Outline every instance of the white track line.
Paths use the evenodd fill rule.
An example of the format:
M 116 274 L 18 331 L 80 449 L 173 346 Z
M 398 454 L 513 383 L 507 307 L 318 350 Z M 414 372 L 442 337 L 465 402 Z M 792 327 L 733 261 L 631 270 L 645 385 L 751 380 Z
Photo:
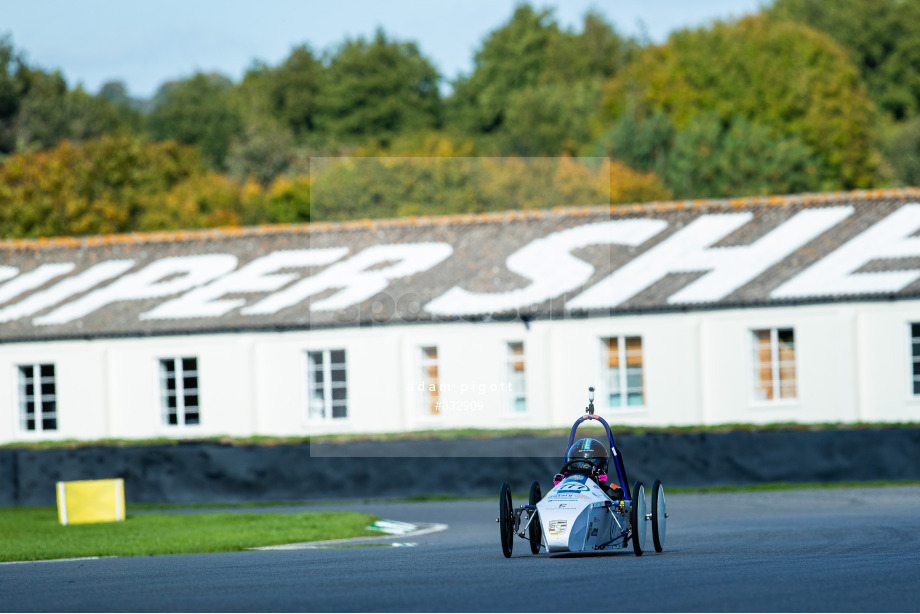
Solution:
M 44 563 L 67 562 L 79 561 L 96 560 L 104 558 L 116 558 L 113 556 L 93 556 L 89 557 L 64 558 L 60 559 L 47 559 L 28 561 L 16 561 L 0 562 L 0 565 L 35 563 Z
M 318 547 L 353 544 L 358 543 L 385 543 L 394 539 L 395 535 L 385 535 L 380 537 L 375 536 L 308 542 L 251 548 L 247 550 L 290 550 L 313 549 Z M 439 523 L 427 525 L 420 524 L 415 526 L 423 526 L 415 531 L 397 534 L 399 539 L 403 539 L 443 531 L 447 529 L 448 525 Z

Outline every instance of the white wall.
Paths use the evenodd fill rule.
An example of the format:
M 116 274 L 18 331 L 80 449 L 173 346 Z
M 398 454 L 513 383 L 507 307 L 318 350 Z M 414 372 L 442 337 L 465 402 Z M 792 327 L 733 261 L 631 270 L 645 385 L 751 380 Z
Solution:
M 869 304 L 856 315 L 856 352 L 858 368 L 861 374 L 859 395 L 860 403 L 859 420 L 868 422 L 885 421 L 920 421 L 920 396 L 914 396 L 912 391 L 911 370 L 910 323 L 920 323 L 920 301 Z
M 706 400 L 705 423 L 750 423 L 761 424 L 783 422 L 854 422 L 857 418 L 857 381 L 854 351 L 854 310 L 851 306 L 830 304 L 822 306 L 730 310 L 706 318 L 701 327 L 704 369 L 703 386 Z M 759 401 L 754 398 L 754 357 L 751 338 L 753 329 L 792 328 L 794 332 L 797 390 L 797 398 L 791 400 Z
M 103 374 L 106 370 L 105 346 L 93 342 L 74 341 L 66 343 L 32 343 L 0 344 L 0 442 L 97 438 L 107 431 L 108 411 Z M 18 366 L 28 364 L 55 364 L 57 406 L 57 431 L 43 432 L 21 431 L 18 401 Z
M 270 333 L 241 333 L 0 344 L 0 443 L 41 439 L 72 439 L 279 435 L 296 436 L 332 433 L 388 432 L 437 428 L 520 428 L 567 427 L 584 410 L 587 385 L 598 386 L 598 412 L 612 424 L 656 426 L 733 423 L 897 421 L 920 421 L 920 400 L 911 391 L 910 322 L 920 322 L 920 300 L 726 310 L 545 321 L 498 323 L 444 323 Z M 770 403 L 755 401 L 751 330 L 790 327 L 795 331 L 798 396 L 795 400 Z M 348 419 L 310 423 L 306 413 L 306 350 L 345 349 L 348 368 Z M 603 407 L 601 337 L 642 336 L 645 406 L 625 409 Z M 158 359 L 194 355 L 198 360 L 202 424 L 188 427 L 164 426 L 159 405 Z M 16 366 L 52 362 L 56 367 L 59 430 L 53 433 L 22 433 L 19 427 Z M 433 417 L 420 407 L 420 347 L 438 346 L 442 412 Z M 506 344 L 519 341 L 525 344 L 527 412 L 515 413 L 509 405 Z

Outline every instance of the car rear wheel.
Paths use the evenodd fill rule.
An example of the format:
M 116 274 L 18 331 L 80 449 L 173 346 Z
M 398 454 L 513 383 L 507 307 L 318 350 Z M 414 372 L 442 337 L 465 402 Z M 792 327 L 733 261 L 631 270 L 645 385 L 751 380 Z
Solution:
M 630 522 L 632 533 L 632 539 L 634 552 L 636 556 L 642 556 L 644 547 L 646 534 L 646 507 L 644 486 L 641 481 L 637 481 L 632 490 L 633 499 L 630 508 Z
M 666 534 L 666 522 L 667 517 L 664 493 L 661 481 L 657 479 L 653 482 L 652 493 L 651 510 L 652 532 L 654 547 L 656 552 L 662 552 Z
M 542 529 L 536 509 L 531 512 L 534 518 L 530 521 L 529 532 L 530 546 L 532 554 L 538 554 L 542 543 Z M 542 498 L 541 488 L 538 481 L 533 481 L 530 487 L 529 498 L 529 504 L 535 506 Z
M 510 488 L 509 483 L 502 483 L 500 491 L 500 495 L 499 520 L 502 550 L 505 557 L 510 559 L 513 547 L 514 525 L 514 519 Z

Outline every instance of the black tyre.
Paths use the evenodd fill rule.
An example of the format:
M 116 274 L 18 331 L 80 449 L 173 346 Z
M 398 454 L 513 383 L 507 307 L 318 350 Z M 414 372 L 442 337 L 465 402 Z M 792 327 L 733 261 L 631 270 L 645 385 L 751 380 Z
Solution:
M 652 532 L 654 547 L 656 552 L 662 552 L 666 534 L 666 521 L 667 517 L 664 493 L 660 480 L 656 479 L 653 483 L 652 491 L 651 510 Z
M 500 493 L 499 521 L 501 538 L 502 550 L 505 557 L 510 558 L 512 553 L 514 532 L 514 516 L 509 483 L 502 483 Z
M 630 521 L 632 536 L 633 548 L 636 556 L 642 556 L 646 533 L 646 508 L 644 487 L 641 481 L 637 481 L 634 485 L 632 492 L 633 497 L 630 508 Z
M 534 518 L 530 521 L 529 534 L 530 546 L 532 554 L 538 554 L 542 544 L 542 528 L 536 510 L 532 512 Z M 539 482 L 535 481 L 530 485 L 529 500 L 529 504 L 535 506 L 542 498 L 541 488 Z

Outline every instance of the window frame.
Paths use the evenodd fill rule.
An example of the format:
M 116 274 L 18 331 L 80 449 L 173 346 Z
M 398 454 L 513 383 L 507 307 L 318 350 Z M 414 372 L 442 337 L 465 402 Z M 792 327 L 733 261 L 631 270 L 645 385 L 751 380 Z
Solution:
M 752 404 L 759 406 L 793 405 L 800 402 L 801 394 L 799 377 L 797 344 L 794 325 L 755 327 L 748 329 L 748 339 L 751 344 L 749 354 L 751 362 L 748 372 L 751 379 L 749 390 Z M 761 378 L 760 373 L 762 363 L 759 356 L 759 339 L 757 334 L 768 330 L 770 334 L 770 352 L 771 388 L 773 398 L 759 398 Z M 782 376 L 783 363 L 779 358 L 780 350 L 779 333 L 788 330 L 792 336 L 792 364 L 793 376 L 791 385 L 794 391 L 794 396 L 782 397 L 782 389 L 790 387 L 788 382 L 784 383 Z
M 156 362 L 160 405 L 160 428 L 173 432 L 178 429 L 197 429 L 203 426 L 201 395 L 202 390 L 200 360 L 197 355 L 176 355 L 159 357 Z M 168 404 L 169 390 L 167 384 L 169 371 L 165 370 L 166 361 L 173 361 L 173 377 L 175 381 L 174 393 L 176 398 L 176 424 L 170 424 L 169 419 L 170 414 Z M 186 411 L 193 406 L 186 403 L 189 390 L 194 390 L 194 395 L 197 399 L 197 405 L 194 405 L 195 412 Z M 186 388 L 185 379 L 191 376 L 186 373 L 194 373 L 195 381 L 195 388 Z M 195 360 L 195 370 L 186 371 L 184 364 L 185 360 Z M 197 421 L 189 424 L 187 416 L 191 412 L 197 416 Z
M 916 391 L 915 383 L 920 383 L 920 374 L 915 374 L 915 364 L 920 364 L 920 353 L 914 355 L 914 344 L 920 345 L 920 336 L 914 336 L 914 326 L 920 328 L 920 320 L 916 321 L 907 321 L 907 376 L 907 380 L 908 398 L 913 401 L 920 401 L 920 392 Z
M 441 358 L 436 344 L 426 344 L 417 346 L 417 356 L 419 360 L 417 368 L 420 375 L 421 387 L 419 398 L 419 417 L 423 419 L 439 419 L 445 414 L 440 397 L 441 387 Z M 433 379 L 435 391 L 428 390 L 432 381 L 430 377 L 432 365 L 435 369 L 436 374 Z M 428 349 L 435 351 L 433 360 L 427 353 Z M 439 409 L 432 409 L 437 405 Z
M 346 348 L 326 348 L 322 349 L 306 349 L 303 354 L 306 365 L 305 371 L 307 380 L 306 386 L 305 420 L 310 424 L 317 424 L 340 423 L 349 420 L 348 355 Z M 311 354 L 322 354 L 322 392 L 323 406 L 321 415 L 315 415 L 311 410 L 311 403 L 317 383 L 314 378 L 315 371 Z M 343 372 L 343 379 L 340 385 L 333 379 L 332 374 L 334 370 Z M 334 399 L 334 389 L 344 389 L 344 399 Z M 333 363 L 333 352 L 342 352 L 342 361 Z M 344 407 L 344 415 L 335 417 L 336 405 Z M 341 369 L 336 369 L 332 367 L 341 365 Z
M 506 408 L 509 414 L 519 416 L 527 414 L 529 410 L 527 400 L 527 377 L 526 372 L 527 362 L 526 343 L 522 340 L 504 341 L 505 359 L 505 372 L 509 385 L 516 383 L 516 379 L 520 380 L 520 391 L 508 390 Z M 521 354 L 515 354 L 513 346 L 520 346 Z M 517 375 L 516 363 L 521 363 L 520 375 Z M 523 409 L 518 409 L 518 400 L 522 401 Z
M 600 368 L 603 375 L 598 379 L 603 382 L 607 389 L 602 406 L 611 411 L 623 412 L 628 411 L 645 411 L 648 407 L 648 397 L 645 385 L 646 373 L 644 341 L 642 334 L 608 334 L 600 337 Z M 639 343 L 639 363 L 640 386 L 636 388 L 630 388 L 628 381 L 629 370 L 627 340 L 638 339 Z M 620 404 L 616 405 L 611 404 L 610 400 L 614 393 L 610 384 L 609 373 L 612 369 L 618 371 L 617 380 L 620 399 Z M 611 340 L 616 340 L 618 367 L 609 367 L 610 355 L 610 349 L 609 345 Z M 639 404 L 629 405 L 629 394 L 638 390 L 641 400 Z
M 59 400 L 57 381 L 57 370 L 55 362 L 46 362 L 37 361 L 29 363 L 16 364 L 14 369 L 17 416 L 16 424 L 19 433 L 29 436 L 41 436 L 52 433 L 56 434 L 60 433 Z M 28 397 L 25 393 L 25 387 L 23 369 L 32 368 L 31 380 L 33 391 L 31 396 L 33 407 L 32 418 L 35 428 L 31 429 L 27 428 L 27 417 L 26 406 Z M 46 395 L 42 390 L 44 379 L 50 377 L 54 390 L 50 395 Z M 46 412 L 44 408 L 46 402 L 54 403 L 54 411 Z M 47 418 L 54 421 L 54 428 L 45 428 L 44 422 Z M 43 367 L 49 367 L 52 371 L 51 376 L 41 375 Z M 38 381 L 36 386 L 36 372 Z M 50 419 L 45 415 L 50 414 Z

